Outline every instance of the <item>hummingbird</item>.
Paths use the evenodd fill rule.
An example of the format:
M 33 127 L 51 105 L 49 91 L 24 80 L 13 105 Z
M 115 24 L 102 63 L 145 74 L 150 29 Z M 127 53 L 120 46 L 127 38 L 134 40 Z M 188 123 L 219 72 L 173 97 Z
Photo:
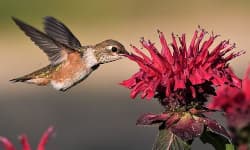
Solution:
M 70 30 L 69 28 L 56 18 L 49 16 L 44 17 L 44 32 L 39 31 L 39 30 L 12 16 L 12 18 L 16 25 L 42 50 L 48 57 L 50 64 L 29 74 L 11 80 L 9 81 L 16 82 L 22 82 L 29 83 L 41 86 L 45 86 L 50 84 L 57 90 L 61 91 L 65 91 L 69 89 L 84 80 L 95 70 L 102 64 L 112 62 L 121 59 L 125 55 L 129 54 L 121 43 L 115 40 L 110 39 L 106 40 L 94 45 L 89 45 L 83 46 L 76 37 Z

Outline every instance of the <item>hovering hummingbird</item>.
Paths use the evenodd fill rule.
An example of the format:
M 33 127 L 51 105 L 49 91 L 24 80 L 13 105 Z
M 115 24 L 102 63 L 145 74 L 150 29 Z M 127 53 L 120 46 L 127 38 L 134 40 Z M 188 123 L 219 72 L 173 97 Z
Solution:
M 68 27 L 58 20 L 49 16 L 44 18 L 44 27 L 45 33 L 44 33 L 33 27 L 16 18 L 12 17 L 12 18 L 19 28 L 41 49 L 45 52 L 48 57 L 51 63 L 47 66 L 24 76 L 10 80 L 14 82 L 23 82 L 30 83 L 38 85 L 43 86 L 50 84 L 56 89 L 61 91 L 65 91 L 70 88 L 79 83 L 85 79 L 95 70 L 102 64 L 111 62 L 120 59 L 128 53 L 125 48 L 120 42 L 110 39 L 99 43 L 95 45 L 82 46 L 78 39 L 75 37 Z

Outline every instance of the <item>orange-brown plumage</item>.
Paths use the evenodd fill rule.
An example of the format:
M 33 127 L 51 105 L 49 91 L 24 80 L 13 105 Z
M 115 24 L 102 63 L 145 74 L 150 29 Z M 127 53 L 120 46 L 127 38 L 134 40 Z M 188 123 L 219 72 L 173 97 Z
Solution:
M 73 78 L 74 74 L 75 74 L 80 71 L 86 69 L 86 65 L 82 59 L 79 53 L 71 53 L 70 55 L 69 53 L 67 60 L 61 65 L 60 69 L 57 70 L 53 72 L 50 79 L 59 82 L 63 82 L 64 80 Z

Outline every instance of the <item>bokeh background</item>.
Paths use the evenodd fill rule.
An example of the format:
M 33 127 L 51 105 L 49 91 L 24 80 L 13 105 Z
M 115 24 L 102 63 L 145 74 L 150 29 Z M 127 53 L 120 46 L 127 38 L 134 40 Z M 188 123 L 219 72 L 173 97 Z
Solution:
M 229 39 L 237 44 L 237 49 L 246 51 L 248 53 L 230 62 L 236 72 L 241 78 L 250 61 L 250 46 L 249 42 L 250 28 L 250 0 L 190 0 L 186 1 L 182 0 L 102 0 L 57 0 L 53 1 L 49 0 L 38 1 L 28 0 L 0 0 L 0 135 L 8 137 L 15 145 L 19 145 L 17 138 L 21 133 L 26 133 L 29 137 L 32 147 L 35 147 L 42 133 L 48 126 L 53 125 L 56 129 L 56 133 L 48 145 L 48 150 L 97 150 L 101 149 L 118 150 L 150 150 L 157 131 L 157 127 L 137 127 L 134 123 L 140 114 L 147 112 L 160 112 L 161 108 L 156 102 L 137 99 L 130 100 L 128 90 L 118 85 L 120 81 L 126 79 L 137 70 L 137 66 L 126 59 L 103 65 L 86 80 L 77 86 L 64 93 L 56 91 L 49 87 L 40 87 L 24 84 L 12 84 L 8 80 L 28 73 L 44 66 L 49 63 L 43 52 L 30 41 L 17 27 L 11 19 L 12 15 L 42 30 L 42 17 L 47 16 L 53 16 L 63 21 L 84 44 L 94 44 L 106 39 L 115 39 L 121 41 L 130 51 L 129 44 L 139 45 L 139 38 L 143 36 L 159 45 L 158 37 L 156 32 L 157 28 L 164 32 L 169 41 L 171 32 L 178 34 L 186 33 L 189 42 L 195 29 L 200 25 L 208 31 L 213 31 L 221 36 L 218 40 Z M 193 149 L 199 149 L 202 145 L 196 140 Z M 209 150 L 213 148 L 206 145 L 205 149 Z

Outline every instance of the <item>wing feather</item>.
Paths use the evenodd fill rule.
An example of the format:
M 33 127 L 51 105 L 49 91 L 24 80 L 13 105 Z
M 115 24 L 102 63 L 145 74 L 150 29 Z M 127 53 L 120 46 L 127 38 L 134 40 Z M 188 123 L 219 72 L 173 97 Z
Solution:
M 57 42 L 51 38 L 47 35 L 33 27 L 16 18 L 12 17 L 12 18 L 14 21 L 25 34 L 30 37 L 31 40 L 40 48 L 45 52 L 51 62 L 51 64 L 55 65 L 67 59 L 65 55 L 67 53 L 63 52 L 64 47 L 61 45 Z
M 81 47 L 81 43 L 79 41 L 73 34 L 69 29 L 68 27 L 58 20 L 53 17 L 49 16 L 48 16 L 44 18 L 44 25 L 45 25 L 44 29 L 47 34 L 54 39 L 60 43 L 70 48 L 75 50 L 79 50 Z

